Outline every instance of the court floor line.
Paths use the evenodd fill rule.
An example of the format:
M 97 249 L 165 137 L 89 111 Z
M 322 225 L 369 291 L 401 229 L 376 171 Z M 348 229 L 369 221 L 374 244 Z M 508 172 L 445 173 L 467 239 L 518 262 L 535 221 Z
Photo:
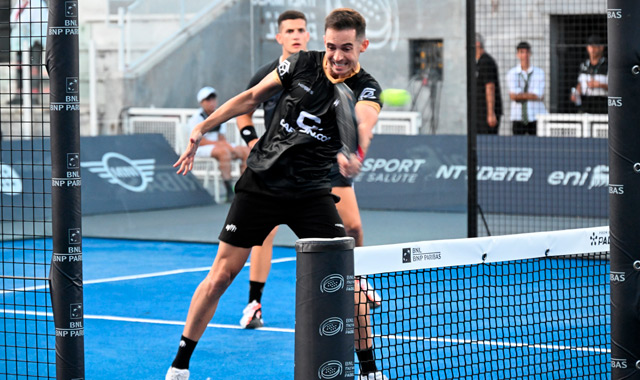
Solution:
M 429 338 L 417 336 L 397 335 L 381 335 L 375 334 L 374 337 L 383 338 L 394 340 L 421 341 L 427 341 L 443 343 L 466 344 L 471 344 L 489 346 L 500 347 L 517 348 L 521 347 L 534 349 L 554 351 L 567 351 L 567 350 L 584 352 L 599 353 L 611 353 L 610 349 L 603 348 L 579 347 L 566 346 L 550 344 L 532 344 L 520 342 L 495 341 L 464 339 L 438 338 Z
M 540 350 L 557 351 L 573 351 L 610 354 L 611 350 L 607 349 L 586 347 L 576 347 L 546 344 L 530 344 L 521 342 L 495 341 L 464 339 L 438 338 L 439 337 L 427 338 L 419 336 L 397 335 L 383 335 L 375 334 L 374 337 L 395 340 L 420 341 L 426 341 L 444 343 L 465 344 L 491 346 L 496 347 L 519 348 L 521 347 Z M 186 322 L 180 321 L 162 320 L 156 319 L 123 317 L 100 315 L 84 315 L 84 319 L 105 320 L 125 322 L 184 326 Z M 6 310 L 0 310 L 0 311 L 6 314 L 39 316 L 53 318 L 52 312 L 21 311 Z M 255 330 L 269 332 L 295 333 L 295 329 L 263 327 Z M 225 329 L 243 330 L 243 328 L 237 325 L 219 324 L 208 324 L 207 327 Z
M 85 281 L 84 284 L 92 284 L 113 282 L 139 279 L 157 277 L 179 274 L 206 271 L 210 270 L 211 266 L 201 267 L 181 269 L 144 274 L 136 275 L 121 276 L 101 279 Z M 295 261 L 297 257 L 286 257 L 284 258 L 276 259 L 272 260 L 272 264 L 279 263 Z M 244 264 L 244 268 L 250 267 L 250 263 L 248 262 Z
M 123 322 L 168 325 L 177 325 L 184 326 L 186 322 L 184 321 L 178 321 L 142 318 L 136 318 L 102 315 L 96 315 L 84 314 L 83 319 L 116 321 Z M 5 309 L 0 311 L 1 313 L 14 315 L 29 316 L 33 316 L 53 318 L 53 312 L 27 311 L 18 311 Z M 268 327 L 263 327 L 254 330 L 269 332 L 274 332 L 295 333 L 294 329 Z M 224 329 L 243 330 L 241 326 L 237 325 L 219 324 L 208 324 L 207 327 Z
M 179 269 L 167 271 L 156 272 L 144 274 L 113 277 L 93 280 L 88 280 L 83 282 L 83 285 L 95 284 L 113 282 L 149 278 L 180 274 L 197 272 L 208 271 L 212 266 L 208 266 L 206 267 L 202 267 Z M 30 291 L 50 288 L 47 284 L 32 287 L 18 288 L 11 290 L 6 290 L 0 291 L 0 294 L 7 294 L 22 291 Z M 278 259 L 273 259 L 272 264 L 296 261 L 296 257 L 285 257 Z M 250 267 L 250 261 L 244 264 L 244 268 Z

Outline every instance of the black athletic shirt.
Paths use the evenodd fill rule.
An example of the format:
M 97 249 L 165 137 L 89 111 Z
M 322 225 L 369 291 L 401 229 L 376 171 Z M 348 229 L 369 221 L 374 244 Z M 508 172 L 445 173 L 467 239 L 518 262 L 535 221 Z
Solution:
M 328 192 L 331 186 L 328 174 L 342 145 L 336 123 L 334 86 L 332 81 L 325 72 L 324 65 L 325 53 L 315 51 L 307 52 L 301 51 L 284 60 L 273 73 L 283 86 L 283 92 L 265 135 L 258 140 L 247 161 L 247 169 L 236 186 L 237 191 L 265 192 L 270 195 L 288 197 L 302 197 L 319 192 Z M 343 81 L 351 88 L 359 102 L 363 101 L 369 103 L 378 110 L 381 106 L 380 97 L 380 86 L 374 78 L 358 66 L 357 72 Z
M 250 81 L 247 89 L 251 88 L 258 84 L 262 79 L 273 72 L 278 66 L 280 62 L 279 58 L 272 62 L 265 65 L 258 69 Z M 267 129 L 270 124 L 276 107 L 281 95 L 281 92 L 272 97 L 268 100 L 262 104 L 264 112 L 264 118 L 265 126 Z
M 494 59 L 485 52 L 478 60 L 476 65 L 477 101 L 477 117 L 479 121 L 486 122 L 487 116 L 487 108 L 485 88 L 488 83 L 495 83 L 495 90 L 494 111 L 496 116 L 499 117 L 503 114 L 501 92 L 497 65 Z

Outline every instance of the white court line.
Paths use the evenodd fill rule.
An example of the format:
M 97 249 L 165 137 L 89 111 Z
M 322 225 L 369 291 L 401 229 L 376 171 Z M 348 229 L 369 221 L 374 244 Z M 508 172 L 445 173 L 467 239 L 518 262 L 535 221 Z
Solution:
M 498 347 L 517 348 L 521 347 L 540 350 L 557 351 L 574 351 L 596 353 L 611 353 L 610 349 L 606 349 L 585 347 L 576 347 L 546 344 L 531 344 L 519 342 L 485 341 L 487 340 L 479 341 L 468 339 L 434 338 L 427 338 L 418 336 L 398 335 L 379 335 L 377 334 L 373 337 L 395 340 L 420 341 L 426 341 L 442 343 L 467 344 L 480 345 Z M 103 320 L 126 322 L 184 326 L 186 322 L 180 321 L 163 320 L 140 318 L 133 318 L 112 316 L 84 315 L 84 319 Z M 0 310 L 0 311 L 6 314 L 23 315 L 29 315 L 53 317 L 51 312 L 20 311 L 6 310 Z M 295 333 L 295 329 L 263 327 L 255 330 L 261 331 L 291 333 Z M 223 329 L 243 330 L 243 328 L 237 325 L 215 324 L 208 324 L 207 327 Z
M 206 271 L 210 270 L 211 266 L 207 267 L 201 267 L 181 269 L 135 275 L 122 276 L 100 279 L 84 281 L 83 285 L 103 283 L 140 279 L 180 274 Z M 18 288 L 11 290 L 4 290 L 0 292 L 0 294 L 6 294 L 21 291 L 29 291 L 45 289 L 49 287 L 47 284 L 38 286 L 22 288 Z M 272 264 L 287 262 L 296 261 L 296 257 L 286 257 L 284 258 L 276 259 L 272 260 Z M 250 263 L 248 261 L 243 267 L 250 267 Z
M 468 339 L 432 338 L 428 338 L 416 336 L 398 335 L 377 335 L 376 333 L 375 337 L 384 338 L 395 340 L 422 341 L 441 342 L 439 343 L 470 344 L 500 347 L 506 347 L 513 348 L 520 347 L 543 350 L 558 351 L 568 351 L 566 350 L 576 351 L 598 353 L 610 353 L 611 349 L 600 348 L 580 347 L 576 347 L 548 344 L 533 344 L 518 342 L 488 341 L 484 340 L 480 341 Z
M 165 325 L 175 325 L 184 326 L 186 322 L 180 321 L 163 320 L 142 318 L 134 318 L 114 316 L 84 315 L 84 319 L 101 320 L 118 321 L 122 322 L 141 323 Z M 23 311 L 5 310 L 0 310 L 0 313 L 25 316 L 27 315 L 31 316 L 48 317 L 53 318 L 53 314 L 49 312 Z M 262 327 L 254 330 L 273 332 L 295 333 L 294 329 L 266 327 Z M 214 324 L 208 324 L 207 327 L 224 329 L 245 330 L 238 325 Z

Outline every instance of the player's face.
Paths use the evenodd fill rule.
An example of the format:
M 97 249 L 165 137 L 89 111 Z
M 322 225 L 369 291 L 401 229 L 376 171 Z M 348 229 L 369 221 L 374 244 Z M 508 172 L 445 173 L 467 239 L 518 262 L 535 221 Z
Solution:
M 277 42 L 282 45 L 284 52 L 288 55 L 294 54 L 302 50 L 306 50 L 310 36 L 306 28 L 306 22 L 302 19 L 295 19 L 291 20 L 285 20 L 281 23 L 278 34 L 276 36 Z
M 368 46 L 369 41 L 365 39 L 361 40 L 356 39 L 356 29 L 339 30 L 327 29 L 325 33 L 324 40 L 326 51 L 326 56 L 330 73 L 335 78 L 345 77 L 351 74 L 357 67 L 360 53 L 364 52 Z

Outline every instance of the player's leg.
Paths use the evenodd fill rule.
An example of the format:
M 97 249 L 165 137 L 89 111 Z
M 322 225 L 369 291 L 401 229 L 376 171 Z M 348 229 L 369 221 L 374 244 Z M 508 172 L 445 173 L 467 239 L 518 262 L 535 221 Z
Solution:
M 352 186 L 334 186 L 331 192 L 340 197 L 340 201 L 336 205 L 337 210 L 342 220 L 347 235 L 354 238 L 356 246 L 363 246 L 363 232 L 361 219 L 357 203 L 355 192 Z
M 232 204 L 219 237 L 220 242 L 219 249 L 211 269 L 206 277 L 197 288 L 192 298 L 186 322 L 177 355 L 166 376 L 166 380 L 184 380 L 188 379 L 189 360 L 198 341 L 204 332 L 208 323 L 214 315 L 220 298 L 244 265 L 248 257 L 251 247 L 262 242 L 277 223 L 279 218 L 278 210 L 282 207 L 277 200 L 256 196 L 252 194 L 241 192 Z
M 194 340 L 198 340 L 202 335 L 207 325 L 214 315 L 219 299 L 245 264 L 250 252 L 249 248 L 236 247 L 220 241 L 219 249 L 211 269 L 206 277 L 197 288 L 192 298 L 183 335 L 188 338 Z
M 189 361 L 197 343 L 203 334 L 208 324 L 214 316 L 219 300 L 222 295 L 242 268 L 248 257 L 250 249 L 237 247 L 221 242 L 214 262 L 207 276 L 198 286 L 192 298 L 177 354 L 166 376 L 166 380 L 187 380 L 189 375 Z
M 243 316 L 240 321 L 240 325 L 244 328 L 256 328 L 264 326 L 262 311 L 262 303 L 261 299 L 271 266 L 273 243 L 278 227 L 274 227 L 261 246 L 256 246 L 252 247 L 250 259 L 250 277 L 249 302 L 243 311 Z
M 378 375 L 379 371 L 378 372 L 373 353 L 373 336 L 370 311 L 371 305 L 379 304 L 379 296 L 376 296 L 374 289 L 366 283 L 366 278 L 357 278 L 354 284 L 354 307 L 355 319 L 354 340 L 356 352 L 360 362 L 361 372 L 361 378 L 368 379 L 369 375 L 378 376 L 382 379 L 382 374 Z M 361 219 L 357 203 L 355 192 L 353 186 L 334 186 L 331 191 L 340 197 L 340 201 L 336 205 L 337 210 L 344 224 L 347 235 L 354 238 L 357 246 L 363 246 L 363 232 Z M 366 290 L 360 285 L 365 282 Z M 333 183 L 337 183 L 334 179 Z
M 331 191 L 342 199 L 336 205 L 336 207 L 345 227 L 347 235 L 353 237 L 357 246 L 363 246 L 363 229 L 355 192 L 353 187 L 349 185 L 343 186 L 334 186 Z M 367 281 L 365 277 L 361 277 L 359 281 L 359 285 L 369 303 L 369 306 L 373 308 L 380 306 L 381 298 Z

